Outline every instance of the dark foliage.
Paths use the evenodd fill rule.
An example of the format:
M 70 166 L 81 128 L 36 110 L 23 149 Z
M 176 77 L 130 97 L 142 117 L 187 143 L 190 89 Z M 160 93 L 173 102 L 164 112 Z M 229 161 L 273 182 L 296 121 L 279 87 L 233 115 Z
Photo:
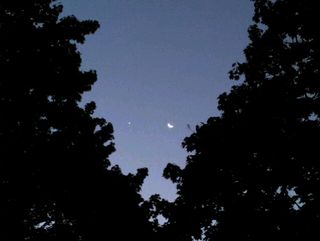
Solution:
M 192 238 L 207 240 L 319 240 L 320 220 L 320 152 L 318 139 L 320 135 L 320 47 L 319 9 L 316 0 L 254 0 L 255 11 L 253 19 L 254 23 L 249 29 L 250 44 L 245 50 L 246 62 L 235 64 L 229 78 L 241 81 L 230 92 L 220 95 L 219 100 L 220 117 L 209 118 L 207 123 L 197 126 L 195 133 L 185 139 L 183 146 L 191 153 L 188 157 L 185 169 L 170 164 L 163 175 L 177 184 L 179 197 L 174 203 L 166 203 L 158 198 L 154 203 L 160 213 L 168 218 L 168 222 L 159 232 L 166 237 L 170 236 L 177 240 L 192 240 Z
M 82 93 L 89 90 L 96 79 L 96 73 L 92 71 L 84 71 L 80 70 L 81 58 L 76 46 L 83 43 L 87 34 L 94 33 L 99 26 L 96 21 L 79 21 L 74 16 L 60 17 L 62 6 L 51 0 L 1 0 L 0 5 L 0 175 L 0 241 L 27 240 L 36 241 L 53 240 L 152 240 L 152 228 L 147 219 L 147 212 L 141 208 L 142 199 L 138 193 L 144 178 L 147 174 L 146 170 L 140 170 L 137 175 L 124 176 L 119 168 L 110 166 L 108 157 L 114 150 L 112 125 L 103 119 L 92 117 L 95 105 L 92 101 L 83 108 L 79 106 Z

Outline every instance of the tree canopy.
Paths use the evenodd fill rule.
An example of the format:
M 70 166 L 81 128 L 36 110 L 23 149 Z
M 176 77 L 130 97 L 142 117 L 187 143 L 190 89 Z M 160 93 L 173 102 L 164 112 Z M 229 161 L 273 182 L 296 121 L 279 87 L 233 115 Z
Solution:
M 220 94 L 218 107 L 222 115 L 209 118 L 207 122 L 196 127 L 196 131 L 184 140 L 183 145 L 190 154 L 187 159 L 186 167 L 182 169 L 173 164 L 169 164 L 164 171 L 164 176 L 177 183 L 178 197 L 174 203 L 168 203 L 155 196 L 153 204 L 158 206 L 158 212 L 169 220 L 159 232 L 166 237 L 174 237 L 174 240 L 190 240 L 197 239 L 218 241 L 223 240 L 311 240 L 319 238 L 320 218 L 320 153 L 317 141 L 320 133 L 320 30 L 317 24 L 320 16 L 316 0 L 253 0 L 255 10 L 252 24 L 248 30 L 250 42 L 244 52 L 247 61 L 234 64 L 229 77 L 239 82 L 232 87 L 231 92 Z
M 101 118 L 93 117 L 95 103 L 91 102 L 81 107 L 81 96 L 85 91 L 89 91 L 96 80 L 96 71 L 81 71 L 81 58 L 76 46 L 85 42 L 85 36 L 95 32 L 99 26 L 98 22 L 90 20 L 80 21 L 74 16 L 61 17 L 63 6 L 54 0 L 2 0 L 0 4 L 0 180 L 0 240 L 6 241 L 19 240 L 70 240 L 152 240 L 152 228 L 147 219 L 147 211 L 141 207 L 142 199 L 138 192 L 147 173 L 146 169 L 138 170 L 137 175 L 123 175 L 118 167 L 111 165 L 108 157 L 114 150 L 112 124 Z

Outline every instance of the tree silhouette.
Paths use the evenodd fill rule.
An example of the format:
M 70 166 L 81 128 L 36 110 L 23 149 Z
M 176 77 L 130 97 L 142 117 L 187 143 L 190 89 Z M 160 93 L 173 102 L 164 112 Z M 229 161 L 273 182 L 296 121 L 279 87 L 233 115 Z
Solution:
M 234 64 L 230 74 L 231 79 L 238 80 L 239 84 L 233 86 L 230 92 L 221 94 L 219 98 L 219 108 L 222 116 L 209 118 L 207 123 L 197 126 L 195 133 L 185 139 L 183 145 L 190 154 L 184 169 L 169 163 L 163 175 L 177 184 L 179 196 L 174 203 L 167 203 L 159 198 L 154 200 L 153 205 L 158 206 L 157 214 L 161 214 L 168 218 L 168 222 L 159 232 L 165 237 L 170 236 L 177 240 L 190 240 L 194 239 L 213 240 L 313 240 L 319 238 L 320 220 L 320 151 L 317 141 L 320 135 L 320 30 L 316 23 L 320 13 L 314 0 L 254 0 L 255 12 L 253 18 L 254 24 L 248 29 L 250 42 L 245 50 L 246 62 Z
M 99 25 L 97 21 L 80 21 L 74 16 L 60 17 L 62 5 L 52 0 L 2 0 L 0 4 L 0 175 L 0 241 L 25 240 L 69 240 L 152 240 L 152 228 L 147 219 L 148 212 L 140 206 L 142 199 L 138 193 L 144 178 L 148 174 L 146 169 L 140 169 L 136 175 L 123 175 L 117 166 L 111 167 L 108 157 L 114 150 L 112 125 L 101 118 L 92 117 L 95 107 L 94 101 L 82 108 L 80 104 L 82 92 L 89 91 L 96 80 L 96 73 L 92 71 L 82 71 L 80 54 L 77 50 L 77 44 L 84 44 L 85 36 L 95 32 Z

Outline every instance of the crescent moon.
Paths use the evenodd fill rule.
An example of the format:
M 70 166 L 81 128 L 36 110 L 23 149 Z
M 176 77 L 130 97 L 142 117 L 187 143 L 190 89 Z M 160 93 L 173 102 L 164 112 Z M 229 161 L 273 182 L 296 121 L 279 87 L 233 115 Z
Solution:
M 167 127 L 170 129 L 174 128 L 174 125 L 170 123 L 167 123 Z

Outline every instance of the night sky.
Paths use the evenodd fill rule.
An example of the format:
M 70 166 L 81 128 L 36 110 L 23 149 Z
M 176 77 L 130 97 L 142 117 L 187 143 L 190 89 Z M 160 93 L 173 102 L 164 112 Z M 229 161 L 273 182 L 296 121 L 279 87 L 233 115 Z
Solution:
M 64 14 L 72 14 L 83 20 L 88 19 L 97 19 L 101 25 L 100 29 L 88 38 L 84 46 L 79 47 L 83 61 L 82 69 L 93 69 L 97 71 L 98 79 L 91 92 L 84 96 L 84 101 L 94 100 L 97 105 L 96 115 L 113 123 L 115 134 L 116 151 L 110 158 L 113 164 L 119 164 L 124 173 L 132 172 L 141 167 L 149 167 L 149 175 L 142 189 L 142 195 L 146 198 L 155 193 L 159 193 L 164 197 L 171 200 L 175 198 L 175 186 L 162 177 L 162 171 L 169 161 L 184 167 L 187 153 L 181 146 L 183 139 L 191 134 L 196 125 L 206 121 L 210 116 L 219 115 L 217 108 L 217 96 L 230 88 L 233 82 L 227 78 L 233 62 L 243 61 L 243 50 L 248 43 L 247 31 L 253 13 L 252 3 L 248 0 L 60 0 L 65 7 Z

